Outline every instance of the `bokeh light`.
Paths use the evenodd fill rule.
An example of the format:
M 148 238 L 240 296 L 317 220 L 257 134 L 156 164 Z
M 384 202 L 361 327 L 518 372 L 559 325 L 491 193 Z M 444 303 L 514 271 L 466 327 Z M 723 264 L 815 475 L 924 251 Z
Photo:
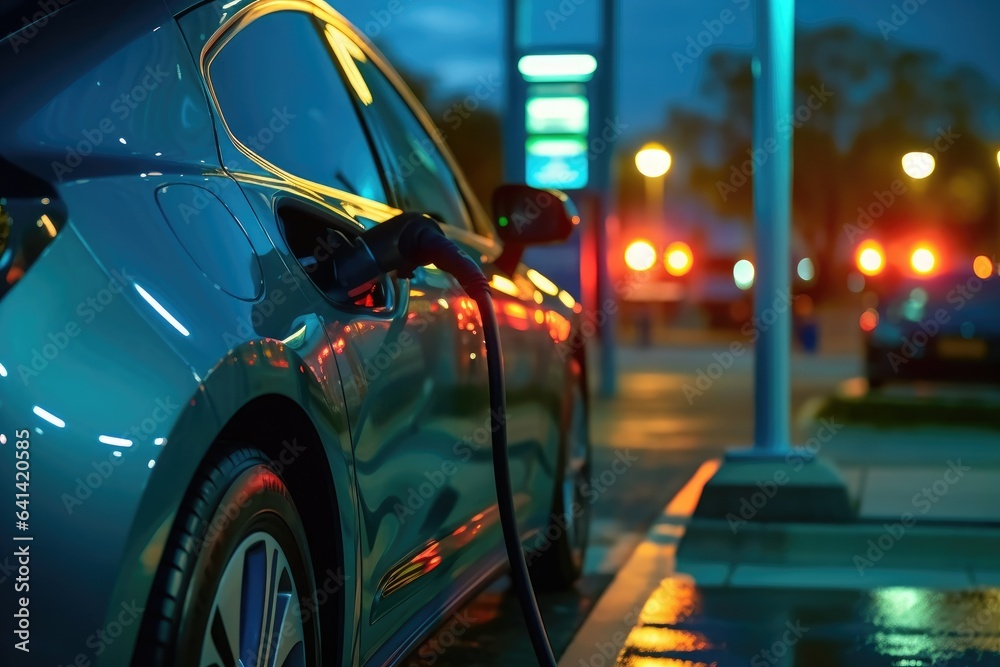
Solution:
M 880 244 L 875 241 L 869 240 L 862 243 L 859 247 L 857 253 L 857 265 L 859 270 L 864 274 L 870 276 L 876 275 L 882 271 L 885 265 L 885 254 Z
M 936 163 L 934 158 L 931 154 L 924 152 L 911 152 L 904 155 L 902 159 L 902 166 L 905 173 L 912 178 L 917 179 L 924 179 L 931 175 L 935 169 Z
M 648 241 L 640 239 L 629 244 L 625 252 L 625 261 L 627 266 L 634 271 L 646 271 L 652 268 L 656 262 L 656 251 L 652 244 Z
M 670 244 L 666 249 L 664 262 L 666 270 L 673 276 L 682 276 L 686 274 L 691 270 L 693 263 L 693 254 L 689 245 L 681 241 L 677 241 Z
M 741 259 L 735 263 L 733 270 L 734 281 L 737 287 L 742 290 L 748 290 L 753 286 L 755 275 L 755 269 L 752 263 L 746 259 Z
M 665 175 L 670 168 L 672 163 L 672 158 L 670 154 L 662 145 L 655 143 L 648 143 L 639 150 L 635 157 L 635 163 L 640 173 L 644 176 L 651 178 L 659 177 Z
M 869 308 L 864 311 L 860 317 L 859 323 L 862 330 L 866 332 L 870 332 L 874 330 L 878 324 L 879 318 L 878 312 L 874 308 Z
M 973 262 L 973 270 L 976 276 L 984 280 L 994 275 L 994 263 L 990 258 L 984 255 L 980 255 L 975 258 Z
M 934 270 L 936 259 L 934 253 L 928 248 L 924 246 L 919 246 L 913 252 L 910 261 L 912 269 L 919 274 L 927 274 Z
M 815 268 L 811 259 L 807 257 L 799 261 L 796 268 L 797 274 L 802 280 L 807 282 L 812 280 L 815 276 Z

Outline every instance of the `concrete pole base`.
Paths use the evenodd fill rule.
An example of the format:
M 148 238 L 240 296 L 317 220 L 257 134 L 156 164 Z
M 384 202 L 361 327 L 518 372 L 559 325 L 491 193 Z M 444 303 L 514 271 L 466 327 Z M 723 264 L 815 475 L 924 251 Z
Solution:
M 717 472 L 706 484 L 693 515 L 694 519 L 722 519 L 738 525 L 742 522 L 825 523 L 851 522 L 856 518 L 846 481 L 833 464 L 804 450 L 791 449 L 784 452 L 762 452 L 758 450 L 745 450 L 730 453 Z

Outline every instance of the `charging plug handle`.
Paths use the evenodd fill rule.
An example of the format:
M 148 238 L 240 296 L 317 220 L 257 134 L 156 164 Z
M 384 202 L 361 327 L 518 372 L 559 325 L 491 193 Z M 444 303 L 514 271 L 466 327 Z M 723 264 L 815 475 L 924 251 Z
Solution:
M 422 213 L 402 213 L 379 224 L 337 248 L 333 263 L 336 283 L 350 294 L 393 270 L 402 277 L 410 277 L 418 266 L 433 264 L 442 270 L 453 275 L 472 298 L 488 291 L 488 282 L 475 262 L 444 235 L 438 222 Z

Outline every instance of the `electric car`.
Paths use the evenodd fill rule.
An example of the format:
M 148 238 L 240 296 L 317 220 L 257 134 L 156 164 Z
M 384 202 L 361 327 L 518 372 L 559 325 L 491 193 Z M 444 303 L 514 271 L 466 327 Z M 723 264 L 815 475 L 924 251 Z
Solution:
M 344 243 L 403 211 L 424 213 L 441 222 L 444 233 L 478 262 L 493 288 L 504 353 L 510 457 L 518 522 L 537 585 L 569 587 L 580 573 L 587 539 L 589 452 L 586 386 L 579 303 L 519 260 L 525 245 L 559 242 L 579 219 L 564 194 L 513 185 L 498 190 L 490 217 L 475 200 L 434 125 L 380 54 L 334 10 L 318 0 L 167 0 L 163 2 L 61 0 L 0 4 L 0 396 L 0 470 L 7 510 L 0 567 L 4 665 L 278 666 L 379 665 L 397 662 L 506 565 L 493 478 L 486 349 L 478 309 L 453 278 L 433 265 L 385 277 L 354 291 L 339 286 L 329 261 Z

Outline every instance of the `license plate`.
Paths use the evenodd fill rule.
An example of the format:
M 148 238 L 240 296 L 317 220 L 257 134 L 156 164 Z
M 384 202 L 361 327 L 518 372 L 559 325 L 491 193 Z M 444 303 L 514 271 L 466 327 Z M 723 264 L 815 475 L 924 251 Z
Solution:
M 987 345 L 985 340 L 979 339 L 972 339 L 949 338 L 939 341 L 938 348 L 939 357 L 953 359 L 981 359 L 986 357 L 987 353 Z

